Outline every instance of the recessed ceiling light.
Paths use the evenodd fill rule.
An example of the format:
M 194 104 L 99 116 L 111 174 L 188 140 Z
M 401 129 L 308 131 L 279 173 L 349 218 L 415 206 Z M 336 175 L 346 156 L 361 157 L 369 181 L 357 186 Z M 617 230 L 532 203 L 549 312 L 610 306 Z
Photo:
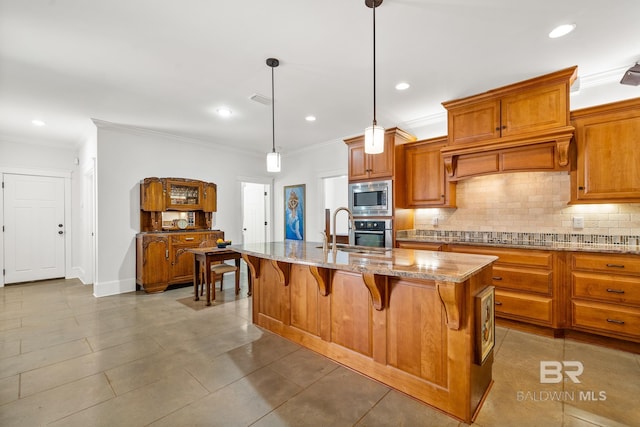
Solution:
M 217 114 L 223 117 L 228 117 L 232 115 L 232 111 L 229 108 L 223 107 L 216 109 Z
M 568 34 L 573 31 L 576 27 L 576 24 L 564 24 L 558 26 L 551 31 L 548 36 L 551 38 L 558 38 Z
M 305 117 L 305 120 L 311 122 L 316 121 L 316 117 L 312 115 L 309 115 Z
M 34 126 L 45 126 L 45 122 L 44 122 L 40 120 L 35 119 L 31 121 Z
M 397 84 L 396 83 L 395 89 L 400 91 L 408 89 L 410 86 L 410 84 L 406 82 L 401 82 Z

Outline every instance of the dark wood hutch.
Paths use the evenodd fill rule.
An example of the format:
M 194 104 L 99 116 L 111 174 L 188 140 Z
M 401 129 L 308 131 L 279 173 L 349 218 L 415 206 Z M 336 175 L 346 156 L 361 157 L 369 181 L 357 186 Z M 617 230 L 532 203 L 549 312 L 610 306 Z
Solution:
M 197 180 L 180 178 L 161 178 L 151 177 L 143 179 L 140 183 L 140 232 L 136 236 L 136 284 L 147 293 L 163 292 L 169 285 L 192 282 L 193 276 L 193 254 L 187 251 L 192 248 L 215 246 L 218 238 L 224 239 L 224 232 L 217 230 L 211 230 L 213 223 L 213 214 L 217 209 L 217 184 Z

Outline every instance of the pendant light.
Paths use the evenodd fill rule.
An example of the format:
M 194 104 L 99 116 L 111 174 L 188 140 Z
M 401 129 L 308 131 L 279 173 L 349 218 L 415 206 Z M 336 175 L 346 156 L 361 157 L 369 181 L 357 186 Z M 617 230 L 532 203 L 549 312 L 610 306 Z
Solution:
M 267 58 L 266 63 L 271 69 L 272 85 L 272 94 L 271 98 L 272 108 L 272 152 L 268 153 L 266 158 L 267 168 L 267 172 L 280 172 L 281 168 L 281 153 L 276 152 L 275 145 L 275 127 L 274 94 L 274 68 L 279 66 L 279 60 L 275 58 Z
M 378 154 L 384 152 L 384 135 L 385 131 L 383 127 L 377 125 L 376 116 L 376 47 L 375 38 L 376 34 L 375 27 L 375 9 L 382 4 L 382 0 L 365 0 L 365 5 L 373 10 L 373 119 L 372 126 L 366 128 L 364 135 L 365 140 L 364 145 L 365 154 Z

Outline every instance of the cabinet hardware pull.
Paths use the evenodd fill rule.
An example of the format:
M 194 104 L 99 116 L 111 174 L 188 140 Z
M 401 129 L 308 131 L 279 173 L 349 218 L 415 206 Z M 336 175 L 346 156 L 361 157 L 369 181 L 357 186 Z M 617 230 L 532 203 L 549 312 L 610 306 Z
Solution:
M 500 130 L 500 127 L 496 127 L 495 130 L 498 131 Z
M 508 126 L 504 125 L 503 124 L 502 129 L 506 129 L 507 127 Z
M 165 252 L 165 255 L 166 259 L 169 259 L 169 252 L 168 248 Z
M 624 265 L 617 264 L 613 264 L 607 263 L 606 265 L 607 267 L 616 268 L 624 268 Z
M 607 318 L 607 322 L 616 324 L 623 325 L 625 324 L 625 322 L 621 320 Z
M 579 186 L 578 189 L 580 190 L 584 190 L 584 187 L 583 186 Z
M 494 280 L 499 281 L 503 280 L 502 279 L 502 277 L 500 276 L 495 276 L 491 278 Z
M 185 238 L 185 241 L 192 241 L 195 239 L 192 237 L 189 237 Z
M 495 304 L 497 306 L 501 306 L 502 304 L 502 302 L 496 301 Z
M 610 293 L 624 294 L 625 292 L 624 290 L 618 289 L 614 289 L 608 288 L 606 291 Z

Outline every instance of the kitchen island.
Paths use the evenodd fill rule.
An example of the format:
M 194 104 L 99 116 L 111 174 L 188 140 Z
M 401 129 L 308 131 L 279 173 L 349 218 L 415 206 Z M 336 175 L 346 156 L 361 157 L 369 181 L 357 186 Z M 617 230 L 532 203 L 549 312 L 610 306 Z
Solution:
M 476 295 L 483 293 L 491 283 L 491 265 L 497 257 L 405 249 L 384 249 L 344 246 L 337 250 L 323 250 L 321 243 L 287 241 L 259 244 L 234 245 L 230 247 L 240 253 L 250 268 L 253 282 L 252 321 L 257 325 L 328 357 L 346 366 L 399 390 L 466 422 L 472 421 L 491 385 L 493 356 L 492 350 L 481 352 L 479 341 L 481 322 Z

